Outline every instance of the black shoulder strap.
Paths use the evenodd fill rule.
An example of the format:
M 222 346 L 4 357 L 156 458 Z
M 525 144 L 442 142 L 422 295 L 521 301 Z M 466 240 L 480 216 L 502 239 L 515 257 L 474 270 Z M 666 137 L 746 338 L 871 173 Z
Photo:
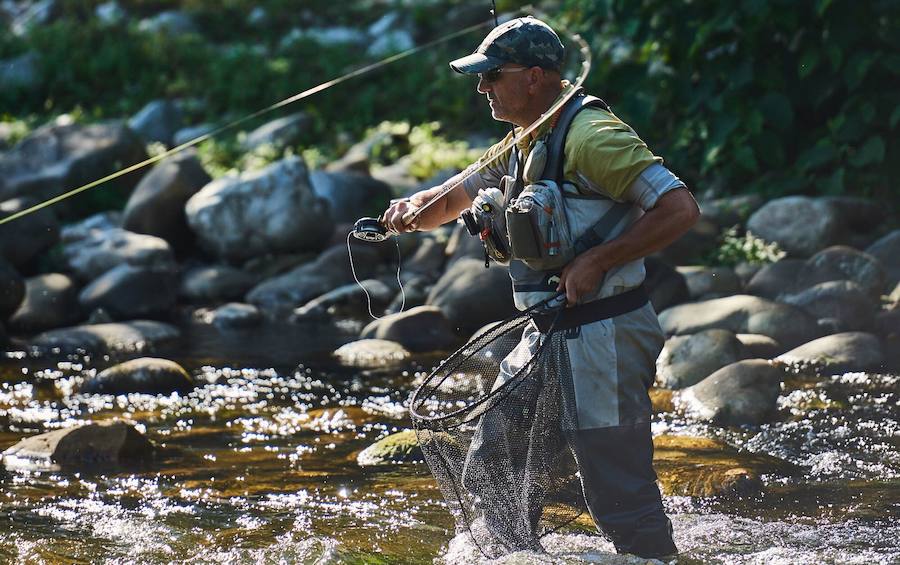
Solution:
M 568 101 L 562 109 L 559 118 L 548 139 L 548 156 L 544 176 L 546 178 L 555 180 L 561 187 L 563 180 L 564 148 L 569 127 L 577 114 L 582 110 L 588 107 L 598 107 L 607 111 L 611 111 L 609 106 L 600 98 L 584 94 L 583 90 L 579 88 L 578 92 Z

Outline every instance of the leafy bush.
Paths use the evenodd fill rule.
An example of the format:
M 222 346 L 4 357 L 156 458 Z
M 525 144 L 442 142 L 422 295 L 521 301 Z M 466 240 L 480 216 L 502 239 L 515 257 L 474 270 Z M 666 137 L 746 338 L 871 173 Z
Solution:
M 890 182 L 900 173 L 900 144 L 897 133 L 900 122 L 900 33 L 900 4 L 891 0 L 765 0 L 669 2 L 665 0 L 566 0 L 563 18 L 592 42 L 595 66 L 588 82 L 589 89 L 602 96 L 693 186 L 712 185 L 726 192 L 861 194 L 889 196 L 896 190 Z
M 713 251 L 709 261 L 711 265 L 734 266 L 742 262 L 754 264 L 766 264 L 776 262 L 787 255 L 775 242 L 768 242 L 755 236 L 749 230 L 740 235 L 738 227 L 734 226 L 723 233 L 719 247 Z

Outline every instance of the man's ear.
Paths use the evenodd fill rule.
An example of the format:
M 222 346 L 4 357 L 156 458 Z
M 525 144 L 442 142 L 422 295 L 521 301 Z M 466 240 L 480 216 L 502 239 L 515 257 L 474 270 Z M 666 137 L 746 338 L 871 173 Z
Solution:
M 544 77 L 544 70 L 540 67 L 531 67 L 527 72 L 529 89 L 532 93 L 536 91 L 540 86 L 543 81 Z

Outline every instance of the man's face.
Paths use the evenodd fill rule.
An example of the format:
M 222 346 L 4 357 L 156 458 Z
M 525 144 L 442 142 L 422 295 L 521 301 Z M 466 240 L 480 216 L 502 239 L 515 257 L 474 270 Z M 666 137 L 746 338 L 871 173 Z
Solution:
M 492 112 L 492 116 L 495 120 L 509 122 L 519 125 L 528 100 L 527 68 L 517 64 L 506 64 L 499 68 L 500 74 L 490 72 L 481 74 L 477 86 L 478 92 L 487 96 Z

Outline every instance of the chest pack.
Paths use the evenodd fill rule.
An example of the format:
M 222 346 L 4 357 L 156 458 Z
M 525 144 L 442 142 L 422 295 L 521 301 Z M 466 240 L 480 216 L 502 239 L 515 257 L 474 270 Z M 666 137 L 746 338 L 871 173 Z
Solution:
M 550 271 L 559 270 L 581 252 L 598 243 L 596 230 L 589 229 L 577 238 L 573 237 L 566 215 L 566 196 L 563 189 L 564 175 L 564 147 L 569 127 L 577 114 L 587 107 L 597 107 L 610 112 L 609 106 L 599 98 L 578 93 L 562 108 L 556 124 L 547 139 L 536 142 L 527 161 L 523 164 L 517 148 L 514 148 L 511 162 L 512 174 L 505 177 L 501 187 L 506 204 L 501 214 L 493 213 L 490 237 L 482 237 L 487 255 L 501 263 L 516 259 L 535 271 Z M 476 207 L 481 203 L 476 197 Z

